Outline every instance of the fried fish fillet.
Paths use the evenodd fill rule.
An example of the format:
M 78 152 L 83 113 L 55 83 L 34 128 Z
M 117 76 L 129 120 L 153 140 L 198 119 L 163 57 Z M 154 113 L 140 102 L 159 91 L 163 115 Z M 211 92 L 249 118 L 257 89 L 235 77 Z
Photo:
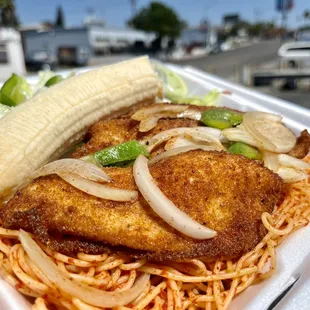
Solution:
M 91 127 L 87 135 L 87 143 L 78 148 L 72 155 L 73 158 L 78 158 L 95 152 L 107 147 L 113 146 L 133 139 L 141 140 L 149 138 L 162 131 L 174 128 L 185 127 L 194 127 L 199 126 L 199 122 L 195 120 L 185 119 L 161 119 L 155 128 L 145 133 L 139 132 L 139 122 L 133 120 L 129 118 L 122 118 L 120 119 L 115 119 L 99 122 Z
M 206 256 L 210 257 L 239 255 L 253 249 L 266 232 L 261 220 L 262 212 L 272 212 L 282 195 L 283 186 L 281 178 L 257 162 L 238 155 L 234 155 L 223 152 L 215 152 L 196 150 L 164 159 L 151 166 L 150 171 L 160 189 L 179 208 L 201 224 L 209 227 L 219 232 L 215 238 L 206 240 L 195 240 L 175 230 L 156 215 L 140 194 L 137 201 L 124 203 L 100 199 L 87 194 L 73 187 L 55 175 L 39 178 L 15 195 L 0 212 L 0 218 L 3 223 L 3 227 L 16 229 L 21 228 L 33 231 L 41 241 L 54 247 L 47 235 L 67 240 L 71 247 L 67 248 L 64 240 L 61 249 L 66 252 L 83 250 L 92 253 L 106 246 L 136 257 L 141 256 L 156 260 L 162 260 Z M 127 168 L 108 168 L 104 169 L 115 181 L 108 186 L 126 189 L 137 189 L 133 178 L 132 167 Z
M 130 117 L 132 113 L 130 112 L 123 117 L 118 119 L 105 120 L 95 123 L 89 130 L 86 137 L 86 143 L 77 149 L 71 156 L 74 158 L 78 158 L 93 153 L 102 149 L 134 139 L 139 140 L 145 140 L 164 130 L 181 127 L 194 127 L 204 125 L 197 120 L 185 119 L 160 119 L 156 127 L 147 132 L 139 132 L 139 122 L 131 119 Z M 308 153 L 310 149 L 310 136 L 307 130 L 303 130 L 298 138 L 295 147 L 288 154 L 297 158 L 304 158 Z M 204 111 L 211 108 L 216 110 L 216 107 L 205 107 L 191 106 L 191 108 L 200 111 Z

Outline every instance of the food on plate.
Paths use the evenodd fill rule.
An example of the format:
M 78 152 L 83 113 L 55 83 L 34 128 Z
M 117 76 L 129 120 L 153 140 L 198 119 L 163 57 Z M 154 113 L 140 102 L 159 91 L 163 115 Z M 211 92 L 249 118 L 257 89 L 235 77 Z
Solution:
M 211 90 L 208 94 L 202 97 L 198 96 L 190 96 L 187 85 L 181 77 L 176 73 L 160 64 L 155 64 L 156 71 L 157 71 L 160 78 L 162 79 L 164 87 L 164 93 L 166 98 L 173 101 L 175 103 L 187 104 L 199 106 L 213 106 L 217 105 L 217 102 L 221 94 L 221 92 L 216 89 Z
M 0 122 L 0 202 L 8 198 L 20 184 L 31 173 L 44 164 L 61 156 L 70 145 L 76 144 L 91 124 L 106 116 L 110 116 L 135 104 L 140 104 L 154 101 L 156 96 L 160 95 L 161 89 L 156 74 L 147 58 L 144 57 L 93 70 L 68 79 L 41 92 L 26 102 L 13 109 Z
M 64 131 L 88 132 L 83 136 L 83 143 L 72 151 L 69 135 L 62 137 L 58 148 L 66 152 L 65 158 L 60 158 L 60 152 L 52 146 L 43 154 L 54 154 L 42 161 L 24 153 L 24 149 L 48 147 L 47 141 L 39 140 L 15 151 L 21 161 L 19 188 L 0 210 L 0 275 L 18 291 L 28 296 L 33 303 L 33 309 L 174 309 L 227 309 L 234 297 L 252 284 L 271 276 L 276 269 L 276 248 L 290 233 L 310 223 L 309 176 L 310 167 L 308 133 L 304 131 L 299 138 L 281 122 L 281 116 L 259 112 L 240 112 L 224 107 L 185 105 L 180 96 L 188 97 L 186 83 L 169 72 L 170 81 L 179 92 L 177 103 L 153 103 L 162 88 L 147 59 L 141 58 L 118 66 L 108 67 L 110 76 L 116 69 L 114 84 L 133 85 L 129 80 L 139 71 L 143 81 L 148 80 L 149 89 L 145 92 L 145 81 L 138 96 L 136 88 L 132 87 L 132 101 L 125 103 L 112 99 L 129 93 L 129 89 L 119 94 L 119 88 L 102 90 L 103 103 L 98 102 L 97 117 L 90 108 L 91 120 L 78 130 L 74 123 L 51 129 L 47 127 L 41 130 L 55 136 Z M 59 82 L 33 97 L 49 94 L 55 98 L 67 83 L 73 88 L 81 85 L 71 82 L 83 80 L 82 76 Z M 31 125 L 38 129 L 34 121 L 43 110 L 32 110 Z M 0 126 L 8 127 L 11 111 L 0 122 Z M 35 159 L 36 165 L 24 172 L 26 162 Z M 12 110 L 35 105 L 33 99 Z M 87 74 L 83 78 L 92 77 L 109 81 L 100 75 Z M 23 108 L 21 112 L 28 116 L 28 110 Z M 46 83 L 52 76 L 44 77 Z M 145 70 L 150 76 L 146 79 Z M 84 90 L 82 86 L 76 92 Z
M 93 163 L 98 166 L 121 165 L 127 164 L 136 159 L 139 155 L 143 155 L 149 157 L 150 155 L 145 146 L 141 145 L 137 140 L 131 140 L 126 142 L 113 146 L 107 148 L 91 154 L 83 157 L 82 159 Z
M 18 105 L 23 102 L 27 99 L 31 92 L 31 90 L 25 78 L 17 75 L 18 74 L 13 74 L 3 85 L 0 92 L 0 102 L 5 105 L 10 106 L 14 106 Z
M 220 129 L 224 129 L 234 127 L 238 125 L 242 122 L 243 118 L 243 113 L 238 112 L 225 109 L 210 109 L 208 110 L 203 112 L 201 116 L 201 120 L 206 126 Z
M 4 105 L 0 103 L 0 118 L 1 118 L 6 114 L 11 111 L 11 107 Z
M 229 153 L 242 155 L 247 157 L 251 159 L 255 159 L 258 160 L 262 159 L 262 155 L 260 151 L 255 148 L 248 145 L 244 143 L 240 142 L 235 142 L 227 150 Z
M 48 236 L 61 235 L 82 238 L 89 241 L 102 241 L 105 245 L 126 247 L 125 250 L 134 256 L 160 260 L 207 256 L 211 257 L 240 255 L 252 249 L 264 237 L 265 231 L 260 219 L 263 212 L 271 212 L 281 197 L 283 185 L 279 177 L 261 165 L 244 157 L 218 152 L 208 152 L 201 150 L 192 151 L 166 158 L 150 166 L 150 172 L 160 190 L 181 210 L 200 223 L 216 231 L 217 237 L 207 240 L 195 240 L 179 233 L 163 222 L 152 210 L 141 195 L 133 202 L 120 203 L 109 200 L 102 200 L 83 193 L 58 177 L 48 176 L 38 179 L 19 192 L 1 211 L 0 217 L 5 228 L 21 228 L 30 231 L 38 230 L 45 233 L 40 240 L 45 243 L 50 241 L 43 239 Z M 104 170 L 114 182 L 108 186 L 134 191 L 139 190 L 134 181 L 132 167 L 128 168 L 108 168 Z M 92 250 L 78 248 L 73 252 L 82 251 L 92 253 Z M 38 217 L 34 228 L 32 220 L 33 215 Z M 185 186 L 190 195 L 182 195 Z M 71 252 L 62 247 L 66 253 Z
M 310 135 L 307 130 L 303 130 L 297 140 L 297 142 L 295 146 L 288 154 L 294 157 L 302 159 L 303 158 L 308 154 L 310 146 Z

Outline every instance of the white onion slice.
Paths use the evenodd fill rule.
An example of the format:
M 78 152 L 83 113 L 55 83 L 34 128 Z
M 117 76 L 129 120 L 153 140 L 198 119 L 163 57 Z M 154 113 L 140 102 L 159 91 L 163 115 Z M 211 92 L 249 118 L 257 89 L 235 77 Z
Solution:
M 85 179 L 77 175 L 71 174 L 58 174 L 61 178 L 71 185 L 84 192 L 93 196 L 109 200 L 116 201 L 132 201 L 136 200 L 138 196 L 138 192 L 134 190 L 127 190 L 116 188 L 110 187 L 91 181 Z
M 173 156 L 183 153 L 193 150 L 197 150 L 200 149 L 206 151 L 212 151 L 216 150 L 213 146 L 198 145 L 192 144 L 194 145 L 189 145 L 187 146 L 170 149 L 156 156 L 149 160 L 149 165 L 151 165 L 161 160 L 162 159 Z
M 178 118 L 185 118 L 200 121 L 201 119 L 201 111 L 191 108 L 189 108 L 183 112 L 179 113 L 177 117 Z
M 207 239 L 215 237 L 218 234 L 213 230 L 208 228 L 200 224 L 191 218 L 185 213 L 176 207 L 173 202 L 166 197 L 155 183 L 149 171 L 147 158 L 141 155 L 135 161 L 133 169 L 135 182 L 141 193 L 154 211 L 160 217 L 171 226 L 180 232 L 195 239 Z
M 260 147 L 260 143 L 251 135 L 248 133 L 242 125 L 239 125 L 238 127 L 225 129 L 222 132 L 223 136 L 225 136 L 229 141 L 233 141 L 242 142 L 247 144 L 258 148 Z
M 167 142 L 165 145 L 165 149 L 166 151 L 177 148 L 189 146 L 196 146 L 197 144 L 188 139 L 181 137 L 175 137 L 171 139 L 167 141 Z
M 166 151 L 171 150 L 177 148 L 189 146 L 202 147 L 200 148 L 204 147 L 206 149 L 204 150 L 222 151 L 223 149 L 223 147 L 219 147 L 218 145 L 207 143 L 203 141 L 195 141 L 193 138 L 192 140 L 181 137 L 175 137 L 171 139 L 165 144 L 165 149 Z
M 137 298 L 144 290 L 149 280 L 150 276 L 149 274 L 142 274 L 137 280 L 133 287 L 125 291 L 107 292 L 84 284 L 70 279 L 70 277 L 57 267 L 57 265 L 48 257 L 31 237 L 29 234 L 22 230 L 20 230 L 19 238 L 25 250 L 29 257 L 34 263 L 55 286 L 68 294 L 77 298 L 93 306 L 99 307 L 110 308 L 122 306 L 128 304 Z
M 280 164 L 286 167 L 293 168 L 300 170 L 306 169 L 310 169 L 310 164 L 304 161 L 286 154 L 279 154 L 278 157 Z
M 306 179 L 308 178 L 308 174 L 297 170 L 292 168 L 281 167 L 277 172 L 278 175 L 283 179 L 284 183 L 292 183 L 297 182 L 301 180 Z
M 243 117 L 243 124 L 248 132 L 262 145 L 258 148 L 277 153 L 287 153 L 295 146 L 296 142 L 296 136 L 286 127 L 281 123 L 281 116 L 276 115 L 268 113 L 258 112 L 246 112 Z
M 156 127 L 158 123 L 158 121 L 162 118 L 178 118 L 178 114 L 177 113 L 169 112 L 160 112 L 162 113 L 158 113 L 150 117 L 144 119 L 140 121 L 139 130 L 141 132 L 146 132 Z
M 266 151 L 263 154 L 264 165 L 270 170 L 274 172 L 277 172 L 280 167 L 280 164 L 278 158 L 278 154 L 273 153 Z
M 190 128 L 186 127 L 181 127 L 179 128 L 175 128 L 164 131 L 159 133 L 151 138 L 147 141 L 145 143 L 147 146 L 149 152 L 151 152 L 155 147 L 168 140 L 174 137 L 179 136 L 190 136 L 197 140 L 208 142 L 215 145 L 224 150 L 224 148 L 221 143 L 221 140 L 226 141 L 222 135 L 220 130 L 214 128 L 204 127 L 194 127 Z
M 131 118 L 138 121 L 154 116 L 159 113 L 164 112 L 173 112 L 177 114 L 183 112 L 189 108 L 188 106 L 184 105 L 163 104 L 160 104 L 156 105 L 156 104 L 149 107 L 146 107 L 139 110 L 132 115 Z
M 30 177 L 31 179 L 35 179 L 39 177 L 54 174 L 70 173 L 78 175 L 86 179 L 98 182 L 108 182 L 112 180 L 105 172 L 95 165 L 91 163 L 78 159 L 65 158 L 67 159 L 62 159 L 49 163 L 35 171 Z
M 156 115 L 158 116 L 153 116 L 140 121 L 139 127 L 139 131 L 142 132 L 146 132 L 156 127 L 159 119 L 162 117 L 160 116 Z
M 189 136 L 188 139 L 183 137 L 175 137 L 171 139 L 167 141 L 167 142 L 165 145 L 165 149 L 166 151 L 177 148 L 189 146 L 202 146 L 209 147 L 211 151 L 212 150 L 216 150 L 219 151 L 224 149 L 217 147 L 219 146 L 211 145 L 210 144 L 210 143 L 205 144 L 205 142 L 200 140 L 201 141 L 196 141 L 192 138 L 191 140 Z
M 177 119 L 184 118 L 196 120 L 200 120 L 201 118 L 201 112 L 198 111 L 193 109 L 188 109 L 183 112 L 179 113 L 166 111 L 157 113 L 153 115 L 141 120 L 140 122 L 139 129 L 140 132 L 146 132 L 156 127 L 158 123 L 159 120 L 163 118 L 175 118 Z

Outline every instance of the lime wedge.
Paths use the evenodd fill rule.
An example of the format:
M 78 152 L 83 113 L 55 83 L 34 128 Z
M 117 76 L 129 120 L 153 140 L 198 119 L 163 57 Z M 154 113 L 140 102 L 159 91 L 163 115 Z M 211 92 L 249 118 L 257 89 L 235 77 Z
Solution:
M 11 106 L 15 106 L 25 101 L 30 96 L 31 92 L 31 86 L 27 83 L 26 79 L 16 74 L 12 74 L 12 75 L 4 84 L 1 89 L 1 97 L 0 102 L 3 104 Z
M 11 98 L 4 94 L 5 93 L 0 92 L 0 103 L 3 105 L 9 106 L 13 107 L 11 106 L 16 106 L 16 104 Z
M 62 76 L 58 75 L 56 75 L 52 77 L 45 83 L 46 88 L 47 87 L 49 87 L 58 83 L 64 80 Z

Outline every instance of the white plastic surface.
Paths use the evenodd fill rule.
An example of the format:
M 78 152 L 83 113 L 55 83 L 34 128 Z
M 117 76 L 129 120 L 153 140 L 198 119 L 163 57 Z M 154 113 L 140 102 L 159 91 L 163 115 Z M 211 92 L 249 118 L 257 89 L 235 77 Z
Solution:
M 31 310 L 31 306 L 29 302 L 10 285 L 6 282 L 0 278 L 0 310 Z
M 310 225 L 292 234 L 277 250 L 277 272 L 273 277 L 258 285 L 252 286 L 236 298 L 232 303 L 229 310 L 267 310 L 276 297 L 296 279 L 300 277 L 295 286 L 276 307 L 275 310 L 303 310 L 310 309 Z M 277 113 L 283 115 L 285 123 L 294 131 L 298 134 L 302 130 L 306 128 L 310 129 L 310 110 L 273 97 L 262 94 L 248 89 L 190 67 L 183 68 L 173 65 L 168 66 L 174 70 L 184 78 L 189 88 L 191 95 L 204 95 L 213 89 L 226 90 L 231 91 L 230 95 L 222 94 L 219 100 L 220 105 L 237 109 L 242 111 L 255 110 Z M 0 278 L 0 295 L 7 291 L 7 297 L 11 293 L 12 299 L 16 298 L 16 292 L 3 286 L 3 282 Z M 15 310 L 14 304 L 10 302 L 4 305 L 4 298 L 0 299 L 0 310 Z M 30 81 L 35 82 L 34 77 Z

